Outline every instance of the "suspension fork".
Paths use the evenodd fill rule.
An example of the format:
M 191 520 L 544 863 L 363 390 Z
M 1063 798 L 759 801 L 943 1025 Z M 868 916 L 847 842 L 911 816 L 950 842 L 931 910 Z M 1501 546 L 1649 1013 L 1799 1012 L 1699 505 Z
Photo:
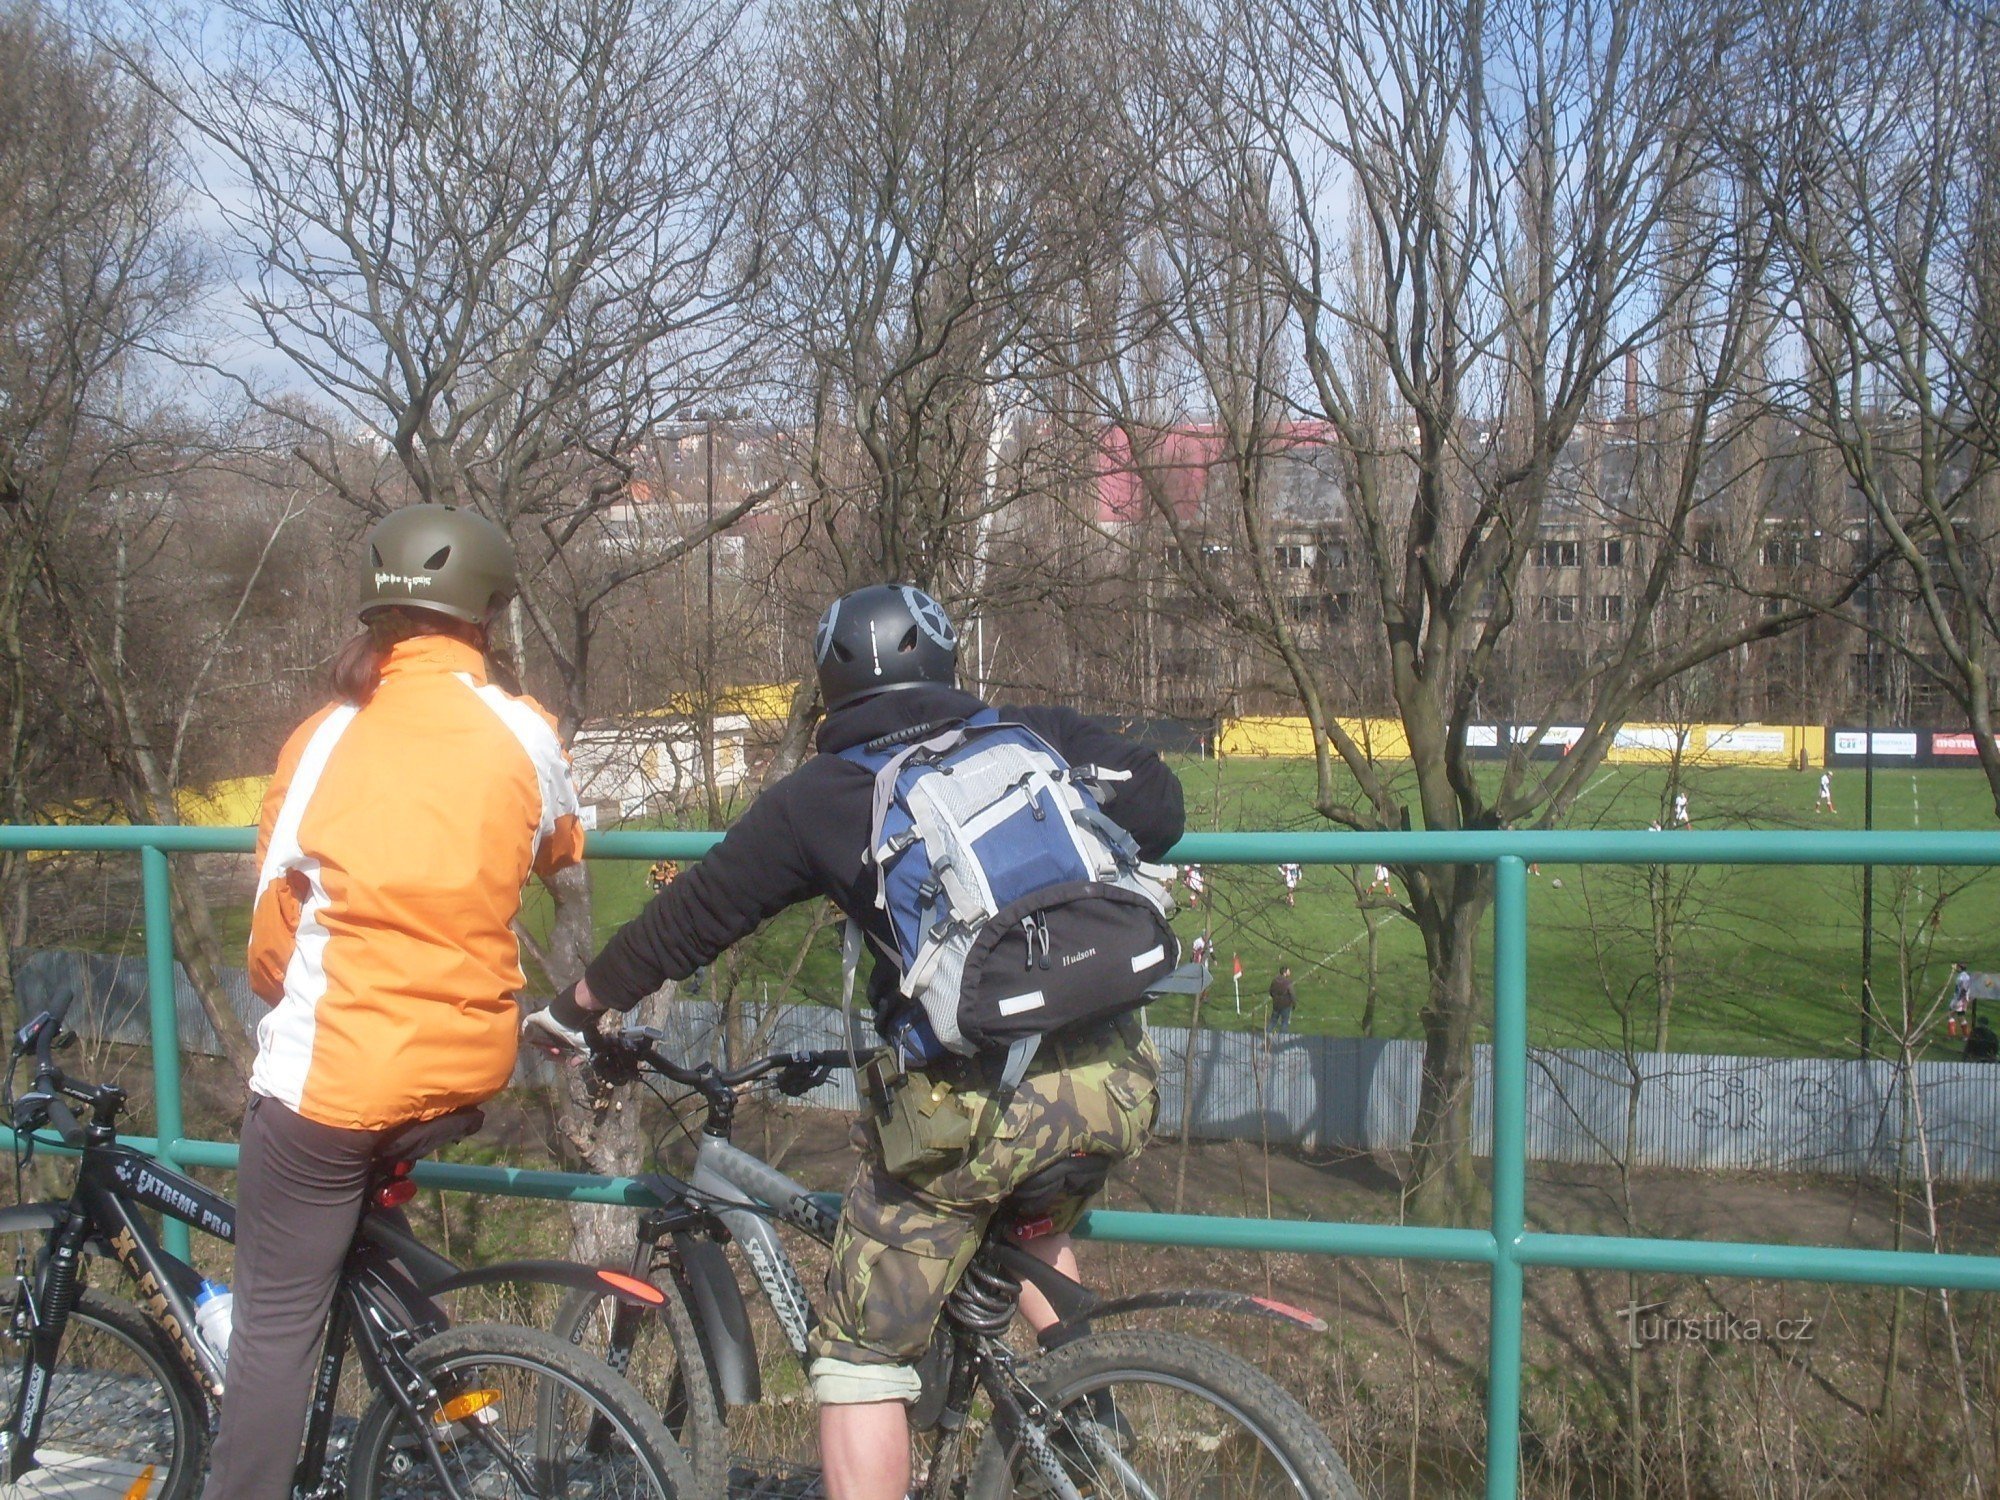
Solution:
M 74 1211 L 50 1234 L 48 1261 L 39 1278 L 18 1277 L 24 1304 L 15 1310 L 16 1319 L 27 1319 L 27 1339 L 22 1361 L 22 1375 L 7 1425 L 7 1445 L 4 1478 L 17 1481 L 32 1465 L 59 1349 L 78 1295 L 83 1251 L 91 1228 L 87 1216 Z

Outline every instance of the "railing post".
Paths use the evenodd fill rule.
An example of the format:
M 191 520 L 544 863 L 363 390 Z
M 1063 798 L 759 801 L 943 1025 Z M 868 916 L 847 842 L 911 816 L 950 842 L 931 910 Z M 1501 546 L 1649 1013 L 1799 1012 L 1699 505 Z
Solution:
M 150 843 L 142 848 L 143 901 L 154 1075 L 157 1155 L 165 1165 L 174 1166 L 175 1149 L 184 1136 L 181 1088 L 181 1062 L 175 987 L 174 941 L 169 861 L 164 849 Z M 190 1256 L 189 1226 L 173 1218 L 164 1218 L 161 1241 L 168 1252 L 185 1260 Z
M 1495 1011 L 1492 1047 L 1492 1156 L 1491 1223 L 1497 1253 L 1491 1271 L 1487 1421 L 1487 1500 L 1513 1500 L 1517 1493 L 1523 1322 L 1523 1271 L 1518 1255 L 1524 1228 L 1525 1166 L 1527 881 L 1524 862 L 1519 856 L 1503 855 L 1496 860 L 1495 925 Z

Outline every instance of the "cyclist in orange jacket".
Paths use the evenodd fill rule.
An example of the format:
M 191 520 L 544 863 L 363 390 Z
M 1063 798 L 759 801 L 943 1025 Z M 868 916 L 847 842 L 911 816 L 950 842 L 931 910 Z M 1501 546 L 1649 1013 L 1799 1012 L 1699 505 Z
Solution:
M 220 1429 L 206 1500 L 281 1500 L 290 1493 L 318 1345 L 340 1265 L 361 1212 L 370 1168 L 388 1136 L 483 1102 L 506 1084 L 515 1065 L 522 971 L 512 925 L 530 872 L 547 876 L 583 855 L 578 798 L 554 720 L 534 702 L 488 681 L 486 628 L 516 589 L 513 550 L 500 528 L 470 512 L 426 504 L 395 511 L 369 533 L 360 612 L 365 629 L 335 660 L 337 700 L 303 723 L 284 747 L 260 816 L 257 890 L 249 949 L 250 988 L 266 1002 L 241 1138 L 234 1305 Z

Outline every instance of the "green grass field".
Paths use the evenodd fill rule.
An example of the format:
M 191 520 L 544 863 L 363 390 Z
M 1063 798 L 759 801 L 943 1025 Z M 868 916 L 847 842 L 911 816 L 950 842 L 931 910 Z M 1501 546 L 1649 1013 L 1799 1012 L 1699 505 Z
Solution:
M 1655 910 L 1670 912 L 1675 983 L 1667 1037 L 1671 1050 L 1785 1055 L 1852 1054 L 1860 1029 L 1859 871 L 1841 868 L 1584 868 L 1547 865 L 1530 883 L 1531 1036 L 1538 1045 L 1651 1047 L 1656 1021 Z M 1299 998 L 1297 1029 L 1358 1036 L 1368 992 L 1366 925 L 1377 925 L 1376 1036 L 1416 1038 L 1425 985 L 1420 936 L 1389 902 L 1365 894 L 1372 870 L 1335 866 L 1308 867 L 1295 908 L 1284 905 L 1282 879 L 1274 867 L 1211 866 L 1207 906 L 1178 917 L 1184 944 L 1206 931 L 1218 957 L 1205 1020 L 1217 1026 L 1262 1026 L 1268 985 L 1280 962 L 1293 965 Z M 2000 873 L 1920 868 L 1877 870 L 1875 988 L 1879 1007 L 1900 1015 L 1906 993 L 1919 1014 L 1931 1009 L 1958 957 L 1977 969 L 2000 969 Z M 1836 817 L 1814 814 L 1818 773 L 1724 768 L 1683 772 L 1695 824 L 1703 828 L 1860 827 L 1860 772 L 1835 773 Z M 1191 830 L 1325 829 L 1310 807 L 1311 767 L 1302 761 L 1180 761 Z M 825 923 L 791 986 L 784 983 L 813 914 L 800 907 L 746 943 L 737 982 L 748 997 L 837 1003 L 839 927 Z M 1962 772 L 1877 772 L 1875 821 L 1878 829 L 1994 829 L 1992 807 L 1982 777 Z M 1641 829 L 1664 811 L 1665 770 L 1606 766 L 1579 799 L 1567 827 Z M 642 863 L 604 860 L 594 866 L 599 939 L 639 909 L 647 894 Z M 1243 961 L 1242 1014 L 1235 1011 L 1229 963 Z M 1155 1021 L 1184 1022 L 1186 1001 L 1155 1007 Z M 1932 1055 L 1947 1056 L 1939 1015 Z

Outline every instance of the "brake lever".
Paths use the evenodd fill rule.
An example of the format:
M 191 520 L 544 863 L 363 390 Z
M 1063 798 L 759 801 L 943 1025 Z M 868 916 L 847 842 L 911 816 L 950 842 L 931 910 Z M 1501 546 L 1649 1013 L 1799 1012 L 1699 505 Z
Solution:
M 625 1044 L 623 1037 L 610 1037 L 591 1035 L 588 1039 L 584 1060 L 586 1066 L 599 1082 L 608 1087 L 621 1086 L 636 1081 L 639 1076 L 639 1059 L 636 1050 Z
M 827 1082 L 833 1071 L 832 1065 L 823 1063 L 793 1063 L 782 1071 L 776 1081 L 776 1086 L 781 1093 L 794 1098 L 801 1097 Z

